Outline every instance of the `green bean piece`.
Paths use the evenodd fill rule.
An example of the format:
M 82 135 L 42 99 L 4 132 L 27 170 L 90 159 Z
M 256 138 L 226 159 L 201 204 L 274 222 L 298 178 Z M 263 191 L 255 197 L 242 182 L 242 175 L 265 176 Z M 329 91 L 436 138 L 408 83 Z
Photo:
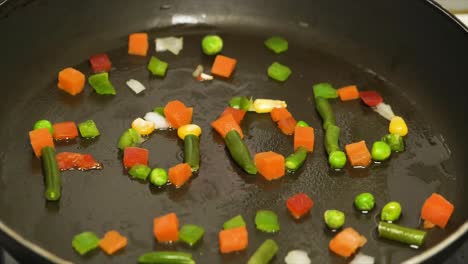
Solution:
M 389 158 L 391 154 L 391 149 L 389 145 L 383 141 L 376 141 L 375 143 L 374 141 L 371 151 L 372 160 L 373 159 L 376 161 L 383 161 Z
M 54 147 L 46 146 L 41 149 L 43 167 L 45 179 L 45 193 L 44 193 L 46 200 L 51 201 L 56 201 L 60 199 L 61 195 L 61 174 L 59 170 L 57 162 Z
M 277 244 L 274 240 L 270 239 L 265 240 L 261 245 L 249 259 L 247 264 L 266 264 L 270 262 L 271 260 L 276 254 L 279 248 Z
M 361 211 L 369 211 L 373 209 L 375 205 L 374 196 L 370 193 L 361 193 L 355 197 L 354 204 L 357 209 Z
M 151 167 L 150 169 L 148 166 L 140 164 L 135 164 L 137 165 L 132 166 L 128 172 L 133 178 L 136 178 L 142 180 L 146 180 L 149 175 L 151 171 Z
M 193 173 L 199 170 L 200 162 L 199 139 L 197 135 L 189 134 L 184 137 L 184 162 L 189 164 L 192 169 Z
M 313 85 L 313 87 L 314 98 L 321 97 L 325 99 L 333 99 L 338 97 L 338 95 L 337 91 L 331 84 L 327 83 L 320 83 Z
M 234 161 L 248 173 L 251 174 L 257 174 L 257 169 L 252 158 L 250 153 L 246 145 L 236 130 L 231 130 L 233 131 L 228 132 L 224 139 L 227 147 Z
M 344 225 L 345 221 L 345 214 L 342 212 L 338 210 L 326 210 L 324 214 L 324 219 L 327 226 L 332 229 L 338 229 L 342 227 Z
M 297 122 L 296 126 L 303 127 L 309 127 L 309 124 L 306 122 L 302 120 L 301 120 Z
M 158 186 L 163 186 L 167 184 L 168 179 L 168 175 L 165 169 L 161 168 L 155 168 L 151 171 L 150 176 L 150 182 L 155 185 Z
M 395 241 L 401 242 L 410 245 L 414 245 L 419 246 L 423 245 L 427 232 L 420 230 L 401 226 L 385 222 L 380 222 L 378 226 L 378 233 L 379 237 L 381 237 Z
M 242 110 L 247 111 L 249 111 L 250 108 L 253 103 L 253 102 L 252 98 L 248 99 L 247 97 L 243 96 L 237 96 L 239 97 L 234 97 L 229 101 L 229 105 L 233 108 Z
M 303 147 L 299 147 L 294 153 L 288 156 L 285 160 L 285 166 L 289 171 L 293 171 L 293 172 L 299 169 L 303 164 L 307 158 L 307 149 Z
M 398 220 L 401 214 L 402 209 L 400 204 L 398 202 L 392 201 L 388 203 L 382 208 L 381 215 L 381 220 L 384 221 L 394 221 Z
M 381 140 L 388 144 L 393 152 L 403 152 L 405 149 L 404 140 L 402 136 L 398 134 L 386 134 Z
M 274 62 L 268 67 L 267 72 L 268 76 L 273 79 L 277 81 L 282 82 L 286 81 L 288 79 L 292 72 L 290 68 L 288 66 L 281 64 L 277 62 Z
M 315 100 L 316 104 L 316 108 L 322 118 L 323 122 L 323 127 L 326 131 L 327 130 L 329 125 L 336 125 L 335 122 L 335 117 L 331 106 L 328 101 L 328 100 L 322 97 L 316 97 Z
M 223 42 L 222 38 L 217 35 L 206 35 L 202 40 L 202 44 L 201 42 L 203 52 L 207 55 L 214 55 L 222 51 L 223 46 Z
M 192 255 L 188 253 L 173 251 L 156 251 L 150 252 L 139 256 L 138 261 L 139 264 L 195 264 L 195 262 L 192 258 Z
M 325 132 L 325 146 L 326 150 L 329 155 L 333 152 L 336 151 L 340 151 L 339 145 L 338 145 L 340 133 L 340 129 L 338 126 L 334 125 L 329 125 Z
M 43 128 L 47 128 L 50 132 L 52 134 L 54 133 L 53 126 L 51 122 L 47 120 L 44 119 L 36 121 L 33 127 L 33 130 L 35 130 Z
M 330 166 L 334 169 L 342 169 L 346 164 L 347 159 L 345 154 L 343 151 L 337 150 L 339 151 L 334 151 L 331 153 L 330 153 L 328 161 L 329 161 Z

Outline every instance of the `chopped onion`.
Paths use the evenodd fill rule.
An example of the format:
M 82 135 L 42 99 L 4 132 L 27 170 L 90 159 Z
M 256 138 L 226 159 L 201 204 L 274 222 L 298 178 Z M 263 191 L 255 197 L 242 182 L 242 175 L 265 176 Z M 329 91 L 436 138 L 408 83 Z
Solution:
M 202 81 L 206 81 L 213 80 L 213 76 L 203 73 L 202 74 L 201 72 L 200 77 Z
M 126 82 L 126 83 L 130 89 L 134 91 L 137 95 L 138 94 L 144 90 L 146 89 L 143 84 L 142 85 L 139 81 L 132 79 L 131 79 Z
M 149 112 L 145 114 L 144 119 L 147 121 L 153 122 L 155 125 L 156 129 L 168 129 L 170 126 L 165 117 L 155 112 Z
M 200 76 L 203 72 L 204 69 L 202 65 L 198 65 L 192 74 L 193 77 L 196 78 Z
M 358 253 L 353 259 L 350 263 L 351 264 L 374 264 L 375 260 L 374 261 L 374 257 L 363 254 L 362 253 Z
M 285 260 L 286 264 L 310 264 L 311 262 L 310 258 L 308 256 L 307 252 L 306 252 L 302 250 L 293 250 L 289 252 L 285 258 Z
M 386 104 L 382 102 L 383 103 L 379 103 L 377 106 L 372 108 L 374 111 L 378 113 L 382 116 L 388 120 L 391 120 L 395 115 L 392 110 L 390 105 Z
M 183 48 L 183 37 L 178 38 L 174 37 L 167 37 L 165 38 L 156 38 L 155 40 L 156 52 L 158 52 L 169 51 L 175 55 L 178 55 L 179 53 Z

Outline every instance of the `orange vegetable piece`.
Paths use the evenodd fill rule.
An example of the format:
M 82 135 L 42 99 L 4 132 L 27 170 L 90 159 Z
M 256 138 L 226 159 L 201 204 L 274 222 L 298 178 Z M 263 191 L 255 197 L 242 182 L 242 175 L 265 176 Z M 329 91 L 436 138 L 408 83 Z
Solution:
M 219 231 L 219 244 L 221 253 L 228 253 L 232 252 L 239 251 L 246 249 L 248 245 L 248 233 L 246 227 L 242 225 L 242 227 L 235 228 Z
M 346 153 L 349 161 L 352 166 L 360 166 L 364 167 L 368 166 L 371 162 L 371 155 L 365 143 L 365 141 L 360 141 L 355 143 L 349 144 L 345 146 Z
M 340 100 L 345 101 L 353 100 L 355 99 L 359 99 L 360 97 L 359 90 L 358 92 L 357 86 L 353 85 L 349 86 L 343 87 L 337 90 L 337 92 L 340 98 Z
M 239 134 L 241 138 L 243 138 L 243 134 L 242 130 L 239 125 L 234 118 L 232 114 L 227 114 L 225 115 L 220 117 L 216 120 L 211 123 L 211 125 L 223 138 L 232 130 L 236 130 Z
M 434 224 L 427 220 L 424 220 L 423 224 L 423 228 L 426 229 L 431 229 L 435 227 L 435 224 Z
M 53 131 L 54 129 L 53 138 L 56 140 L 69 140 L 78 137 L 78 131 L 77 127 L 75 123 L 70 121 L 65 122 L 57 123 L 53 124 Z
M 41 157 L 42 153 L 41 152 L 42 148 L 48 146 L 54 148 L 54 144 L 52 136 L 48 128 L 43 128 L 39 129 L 33 130 L 29 132 L 30 143 L 32 147 L 36 157 Z
M 424 203 L 421 212 L 421 218 L 428 221 L 433 224 L 438 226 L 444 229 L 448 222 L 454 210 L 454 206 L 447 200 L 442 196 L 434 192 Z
M 272 180 L 280 178 L 285 175 L 285 158 L 280 154 L 271 151 L 267 152 L 257 153 L 254 158 L 254 161 L 259 173 L 267 180 Z
M 240 109 L 236 109 L 231 107 L 226 107 L 221 116 L 222 117 L 226 115 L 231 114 L 236 122 L 236 123 L 240 125 L 246 113 L 246 111 Z
M 168 102 L 164 108 L 164 114 L 167 120 L 173 128 L 178 128 L 184 125 L 189 124 L 193 121 L 192 120 L 193 108 L 191 108 L 187 107 L 184 103 L 178 100 L 175 100 Z
M 287 118 L 279 120 L 277 123 L 278 126 L 282 132 L 283 133 L 287 135 L 291 135 L 294 133 L 297 122 L 292 116 Z
M 356 250 L 366 244 L 367 240 L 364 236 L 360 235 L 357 231 L 350 227 L 343 230 L 334 237 L 329 243 L 329 249 L 333 252 L 343 257 L 349 257 L 356 252 Z
M 129 35 L 128 52 L 129 54 L 133 55 L 146 56 L 148 51 L 149 44 L 148 43 L 148 34 L 146 33 L 134 33 Z
M 283 119 L 289 118 L 293 116 L 292 115 L 286 108 L 273 108 L 273 109 L 270 113 L 271 117 L 274 122 L 277 122 Z
M 158 242 L 173 242 L 178 241 L 179 237 L 179 222 L 176 213 L 170 213 L 156 218 L 154 218 L 153 224 L 153 232 Z
M 313 152 L 314 144 L 314 129 L 311 127 L 303 127 L 297 126 L 295 127 L 294 136 L 294 150 L 302 146 L 302 147 L 306 148 L 308 152 Z
M 58 77 L 58 88 L 63 90 L 68 93 L 72 95 L 75 95 L 81 93 L 84 88 L 85 82 L 85 75 L 79 71 L 73 68 L 69 67 L 70 68 L 66 68 L 59 72 Z
M 177 166 L 171 167 L 168 171 L 168 173 L 169 181 L 177 187 L 181 187 L 192 175 L 192 170 L 189 164 L 187 163 L 182 163 L 180 164 L 175 165 Z
M 106 233 L 99 243 L 100 248 L 109 255 L 113 254 L 117 251 L 123 248 L 127 245 L 127 238 L 123 236 L 116 231 L 112 230 L 107 232 Z
M 211 71 L 212 74 L 222 77 L 227 78 L 229 78 L 233 72 L 236 66 L 238 60 L 221 55 L 217 55 L 214 61 Z

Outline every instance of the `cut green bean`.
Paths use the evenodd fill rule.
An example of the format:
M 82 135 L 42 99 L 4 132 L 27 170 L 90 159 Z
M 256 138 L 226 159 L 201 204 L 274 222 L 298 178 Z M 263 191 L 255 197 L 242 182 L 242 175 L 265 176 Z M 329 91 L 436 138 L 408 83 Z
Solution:
M 195 135 L 191 134 L 189 134 L 184 137 L 184 162 L 189 164 L 193 171 L 195 172 L 199 170 L 200 163 L 199 142 L 199 137 Z
M 267 240 L 262 243 L 262 244 L 249 259 L 247 264 L 265 264 L 269 263 L 276 254 L 279 248 L 276 242 L 275 241 L 271 239 L 267 239 Z
M 45 179 L 45 186 L 46 188 L 44 193 L 46 200 L 53 201 L 59 200 L 61 196 L 61 175 L 58 166 L 57 162 L 54 148 L 48 146 L 44 146 L 41 151 L 42 155 L 42 160 Z
M 285 167 L 290 171 L 295 171 L 299 169 L 303 164 L 307 158 L 307 149 L 303 147 L 299 147 L 294 153 L 288 156 L 285 160 Z
M 414 245 L 419 246 L 423 245 L 426 234 L 426 232 L 421 230 L 405 227 L 385 222 L 380 222 L 378 226 L 378 233 L 380 237 L 403 243 L 410 245 Z
M 328 83 L 319 83 L 314 85 L 313 86 L 313 90 L 314 96 L 315 98 L 320 97 L 321 97 L 325 99 L 333 99 L 338 97 L 338 94 L 336 89 L 334 89 L 332 85 Z
M 398 134 L 386 134 L 381 140 L 388 144 L 393 152 L 403 152 L 405 149 L 404 140 L 402 136 Z
M 231 155 L 235 162 L 249 174 L 257 174 L 257 169 L 252 158 L 250 153 L 246 145 L 236 130 L 231 130 L 233 131 L 228 132 L 224 139 L 227 147 Z
M 329 125 L 325 132 L 325 146 L 326 150 L 329 155 L 333 152 L 336 151 L 340 151 L 339 145 L 338 145 L 340 133 L 340 129 L 338 126 L 334 125 L 330 124 L 332 125 Z
M 188 253 L 173 251 L 155 251 L 151 252 L 141 255 L 138 259 L 138 263 L 143 264 L 195 264 L 195 262 L 192 258 L 192 255 Z
M 50 132 L 52 134 L 54 133 L 53 126 L 51 122 L 47 120 L 44 119 L 36 121 L 33 127 L 33 130 L 35 130 L 43 128 L 47 128 Z
M 328 126 L 332 125 L 336 125 L 335 122 L 335 117 L 332 108 L 327 99 L 326 99 L 322 97 L 316 97 L 315 100 L 316 104 L 316 108 L 322 118 L 323 122 L 323 127 L 326 131 L 328 128 Z

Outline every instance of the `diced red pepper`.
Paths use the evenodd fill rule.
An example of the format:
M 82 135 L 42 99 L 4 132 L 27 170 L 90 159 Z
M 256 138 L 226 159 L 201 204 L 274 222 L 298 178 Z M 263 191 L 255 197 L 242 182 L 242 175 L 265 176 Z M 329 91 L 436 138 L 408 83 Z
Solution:
M 124 150 L 124 155 L 123 159 L 124 167 L 126 168 L 130 168 L 135 165 L 138 164 L 144 165 L 148 165 L 148 162 L 149 152 L 147 149 L 135 147 L 126 147 Z
M 91 56 L 89 60 L 94 73 L 102 72 L 106 72 L 110 71 L 112 65 L 107 54 L 99 54 Z
M 74 169 L 83 170 L 98 169 L 102 169 L 102 164 L 98 162 L 89 154 L 84 154 L 69 152 L 64 152 L 56 154 L 58 166 L 61 171 Z
M 303 193 L 298 193 L 288 199 L 286 204 L 288 209 L 293 216 L 294 218 L 298 219 L 302 217 L 304 215 L 309 212 L 313 205 L 314 204 L 310 197 Z
M 56 140 L 70 140 L 75 138 L 78 137 L 78 130 L 76 125 L 74 122 L 68 121 L 70 122 L 65 122 L 57 123 L 53 124 L 53 131 L 54 129 L 53 138 Z
M 363 102 L 370 107 L 374 107 L 383 102 L 383 99 L 379 93 L 375 91 L 361 91 L 359 94 Z

